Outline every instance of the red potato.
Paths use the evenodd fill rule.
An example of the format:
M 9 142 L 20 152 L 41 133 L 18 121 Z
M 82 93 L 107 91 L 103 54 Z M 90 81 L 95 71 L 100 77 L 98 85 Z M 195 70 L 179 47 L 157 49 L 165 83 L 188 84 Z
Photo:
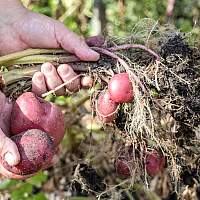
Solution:
M 46 101 L 41 98 L 37 97 L 34 93 L 28 92 L 26 92 L 21 95 L 16 101 L 13 107 L 12 113 L 11 116 L 11 129 L 12 135 L 15 135 L 26 131 L 30 129 L 38 129 L 43 131 L 49 134 L 52 138 L 56 146 L 60 143 L 63 138 L 65 132 L 64 121 L 64 116 L 61 111 L 57 106 L 52 103 Z
M 159 174 L 164 168 L 166 163 L 166 160 L 164 156 L 159 152 L 155 150 L 152 151 L 147 154 L 145 164 L 147 172 L 151 177 L 157 176 L 155 175 Z
M 18 148 L 20 155 L 20 163 L 15 166 L 11 166 L 7 164 L 7 163 L 3 158 L 1 162 L 4 168 L 13 173 L 19 175 L 23 176 L 33 174 L 37 172 L 43 168 L 44 166 L 48 166 L 51 163 L 55 150 L 54 144 L 52 140 L 47 133 L 37 129 L 32 129 L 25 132 L 11 137 L 11 138 L 16 144 Z
M 84 89 L 88 89 L 93 87 L 93 78 L 89 76 L 84 76 L 81 80 L 81 87 Z
M 107 91 L 103 91 L 99 96 L 96 105 L 96 110 L 98 118 L 104 123 L 108 123 L 112 122 L 115 118 L 117 114 L 118 107 L 118 103 L 116 103 L 110 99 L 110 95 Z
M 119 149 L 121 149 L 119 152 L 114 164 L 115 164 L 115 168 L 118 175 L 120 175 L 120 177 L 125 178 L 129 178 L 131 175 L 131 171 L 133 168 L 134 161 L 133 154 L 133 150 L 132 146 L 127 147 L 123 147 L 123 146 Z
M 119 156 L 115 162 L 115 167 L 117 174 L 120 174 L 118 175 L 125 177 L 123 178 L 127 178 L 131 176 L 130 162 L 129 164 L 128 161 L 124 158 L 120 158 Z
M 128 73 L 119 73 L 121 74 L 117 74 L 112 77 L 108 85 L 108 90 L 110 94 L 111 99 L 116 102 L 119 103 L 125 103 L 132 102 L 134 98 L 133 86 L 132 85 L 131 81 L 130 81 Z

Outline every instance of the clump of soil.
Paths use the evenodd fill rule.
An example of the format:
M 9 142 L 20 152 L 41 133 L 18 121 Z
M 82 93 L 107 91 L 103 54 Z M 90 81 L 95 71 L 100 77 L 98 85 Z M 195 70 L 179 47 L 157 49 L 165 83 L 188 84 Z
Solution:
M 176 120 L 185 123 L 190 124 L 190 126 L 198 126 L 200 122 L 200 100 L 199 102 L 200 94 L 200 82 L 199 80 L 200 76 L 199 65 L 198 67 L 199 62 L 196 58 L 197 54 L 196 49 L 190 48 L 188 44 L 184 41 L 184 37 L 179 34 L 173 33 L 168 36 L 168 40 L 163 45 L 162 43 L 160 53 L 164 59 L 163 64 L 166 66 L 161 75 L 159 75 L 159 85 L 161 89 L 159 93 L 162 97 L 170 99 L 172 104 L 171 108 L 173 116 Z

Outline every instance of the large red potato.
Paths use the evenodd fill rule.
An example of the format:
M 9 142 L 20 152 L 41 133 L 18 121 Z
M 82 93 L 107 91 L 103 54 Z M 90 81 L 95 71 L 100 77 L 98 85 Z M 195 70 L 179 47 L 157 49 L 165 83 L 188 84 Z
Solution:
M 49 166 L 51 163 L 53 156 L 55 152 L 55 148 L 54 144 L 52 140 L 48 134 L 40 130 L 36 129 L 32 129 L 25 132 L 11 137 L 11 138 L 16 144 L 18 148 L 18 150 L 20 154 L 20 163 L 15 166 L 12 166 L 8 165 L 6 161 L 2 159 L 2 164 L 4 168 L 13 173 L 19 175 L 23 176 L 33 174 L 37 172 L 43 168 L 45 166 Z
M 15 135 L 28 130 L 31 129 L 39 129 L 49 134 L 52 138 L 55 143 L 55 146 L 59 144 L 63 138 L 65 132 L 64 121 L 64 117 L 60 109 L 55 105 L 40 98 L 33 93 L 29 92 L 26 92 L 21 95 L 16 101 L 13 107 L 11 118 L 11 129 L 12 135 Z
M 129 77 L 128 73 L 118 73 L 120 74 L 115 74 L 111 79 L 108 85 L 108 90 L 110 94 L 111 99 L 115 102 L 120 103 L 125 103 L 132 102 L 134 98 L 134 93 L 132 84 L 129 78 Z

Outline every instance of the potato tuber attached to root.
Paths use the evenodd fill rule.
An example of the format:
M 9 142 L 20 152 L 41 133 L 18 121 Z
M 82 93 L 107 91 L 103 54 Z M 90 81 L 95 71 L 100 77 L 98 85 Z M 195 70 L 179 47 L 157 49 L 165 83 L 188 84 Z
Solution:
M 108 90 L 110 94 L 111 99 L 115 102 L 120 103 L 125 103 L 132 102 L 134 98 L 134 93 L 132 84 L 129 78 L 129 77 L 128 73 L 120 73 L 115 75 L 114 75 L 111 79 L 108 85 Z
M 60 143 L 63 138 L 65 132 L 64 121 L 64 116 L 59 108 L 55 105 L 40 98 L 33 93 L 29 92 L 26 92 L 21 95 L 16 101 L 13 107 L 11 118 L 11 129 L 12 135 L 15 135 L 26 131 L 30 129 L 38 129 L 43 131 L 49 134 L 52 138 L 56 146 Z
M 15 166 L 11 166 L 7 164 L 7 163 L 3 158 L 2 160 L 2 164 L 4 168 L 11 172 L 15 174 L 24 176 L 26 175 L 30 175 L 35 173 L 42 169 L 45 166 L 49 166 L 53 158 L 55 152 L 55 148 L 54 144 L 52 140 L 47 133 L 37 129 L 32 129 L 25 132 L 11 137 L 11 138 L 16 144 L 18 148 L 20 155 L 20 163 Z
M 124 148 L 126 147 L 122 147 L 122 148 L 119 152 L 114 164 L 115 166 L 116 172 L 120 177 L 125 178 L 129 178 L 131 175 L 131 171 L 133 168 L 134 160 L 133 153 L 133 149 L 131 145 L 130 147 Z
M 149 152 L 146 157 L 145 164 L 147 173 L 152 177 L 153 177 L 157 175 L 162 171 L 163 171 L 164 167 L 165 167 L 166 161 L 165 157 L 159 152 L 155 150 L 154 150 L 150 152 Z
M 117 114 L 118 107 L 118 103 L 117 103 L 112 100 L 111 101 L 110 95 L 108 91 L 102 91 L 98 98 L 96 105 L 96 112 L 99 119 L 104 123 L 108 123 L 112 122 L 115 118 Z
M 84 89 L 88 89 L 93 87 L 94 81 L 92 77 L 88 76 L 84 76 L 83 78 L 82 76 L 81 83 L 81 87 Z
M 127 178 L 131 176 L 130 163 L 128 163 L 128 161 L 124 158 L 122 157 L 120 157 L 116 159 L 115 163 L 115 167 L 117 174 L 123 177 L 123 178 Z

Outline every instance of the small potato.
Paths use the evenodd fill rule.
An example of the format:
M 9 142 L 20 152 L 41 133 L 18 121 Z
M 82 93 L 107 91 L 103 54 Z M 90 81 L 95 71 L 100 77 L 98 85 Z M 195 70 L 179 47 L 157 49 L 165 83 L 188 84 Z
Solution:
M 119 151 L 114 164 L 117 175 L 118 175 L 122 178 L 127 178 L 131 177 L 131 173 L 135 166 L 134 167 L 135 160 L 133 154 L 133 150 L 132 146 L 127 147 L 123 146 L 119 146 L 120 151 Z
M 93 81 L 92 77 L 88 76 L 84 76 L 81 80 L 81 87 L 84 89 L 88 89 L 93 87 Z
M 28 130 L 31 129 L 38 129 L 43 131 L 49 134 L 52 138 L 55 143 L 55 146 L 59 144 L 63 138 L 65 132 L 64 121 L 64 116 L 59 108 L 55 105 L 40 98 L 33 93 L 29 92 L 26 92 L 21 95 L 16 101 L 13 107 L 13 108 L 11 116 L 11 129 L 12 135 L 15 135 Z
M 104 123 L 108 123 L 113 121 L 117 115 L 118 103 L 116 103 L 110 99 L 110 95 L 109 92 L 102 91 L 97 101 L 96 108 L 97 115 L 100 120 Z
M 152 177 L 156 176 L 158 174 L 164 169 L 166 162 L 166 160 L 164 156 L 159 152 L 155 150 L 150 151 L 146 157 L 145 165 L 146 167 L 147 173 Z
M 3 158 L 2 160 L 2 164 L 4 168 L 13 173 L 19 175 L 23 176 L 33 174 L 37 172 L 43 168 L 44 166 L 48 166 L 51 162 L 55 153 L 55 148 L 54 144 L 52 140 L 47 133 L 37 129 L 32 129 L 25 132 L 11 137 L 11 138 L 16 144 L 18 148 L 20 155 L 20 163 L 15 166 L 10 166 Z
M 134 98 L 134 93 L 131 81 L 130 81 L 128 73 L 121 73 L 113 76 L 110 81 L 108 86 L 108 90 L 110 94 L 111 99 L 115 102 L 120 103 L 125 103 L 132 102 Z
M 122 157 L 121 159 L 119 156 L 115 162 L 115 167 L 117 174 L 123 177 L 127 178 L 131 176 L 131 171 L 130 167 L 131 169 L 131 164 L 126 160 L 127 159 Z

